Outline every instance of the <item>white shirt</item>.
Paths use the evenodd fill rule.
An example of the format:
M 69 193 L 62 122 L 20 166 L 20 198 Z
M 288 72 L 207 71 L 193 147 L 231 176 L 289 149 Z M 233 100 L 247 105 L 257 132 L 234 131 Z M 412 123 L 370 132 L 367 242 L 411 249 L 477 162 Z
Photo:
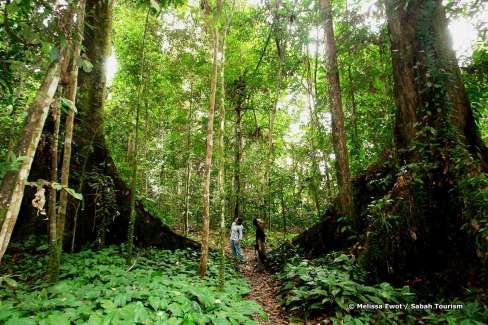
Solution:
M 230 240 L 237 241 L 237 240 L 241 240 L 243 236 L 243 225 L 237 225 L 234 221 L 231 226 Z

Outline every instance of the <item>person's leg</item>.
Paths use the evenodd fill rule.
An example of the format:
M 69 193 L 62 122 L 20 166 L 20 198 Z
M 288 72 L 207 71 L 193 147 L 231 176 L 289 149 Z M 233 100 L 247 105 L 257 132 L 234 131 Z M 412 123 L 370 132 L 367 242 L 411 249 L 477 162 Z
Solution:
M 237 256 L 237 253 L 235 245 L 235 241 L 231 240 L 230 243 L 231 249 L 231 253 L 232 251 L 233 256 Z
M 258 246 L 257 242 L 254 246 L 254 254 L 255 260 L 258 260 Z
M 235 243 L 235 245 L 236 253 L 238 257 L 241 262 L 243 261 L 244 257 L 241 251 L 240 246 L 239 244 Z
M 258 270 L 262 271 L 263 269 L 264 271 L 264 265 L 267 259 L 264 243 L 262 240 L 258 240 L 257 244 L 258 258 Z

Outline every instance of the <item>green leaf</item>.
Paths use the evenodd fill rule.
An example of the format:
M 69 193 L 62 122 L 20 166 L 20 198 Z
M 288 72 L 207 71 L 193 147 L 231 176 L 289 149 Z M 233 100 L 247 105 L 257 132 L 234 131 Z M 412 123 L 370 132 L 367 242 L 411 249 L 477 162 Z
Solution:
M 80 200 L 84 199 L 83 198 L 82 194 L 78 193 L 74 190 L 70 188 L 66 187 L 64 187 L 64 190 L 69 194 L 76 199 Z
M 63 187 L 60 183 L 54 182 L 52 182 L 51 185 L 51 187 L 58 191 L 62 189 Z
M 156 12 L 159 12 L 161 10 L 160 6 L 158 2 L 154 0 L 150 0 L 151 6 Z
M 173 303 L 172 303 L 168 306 L 168 310 L 172 313 L 172 317 L 173 316 L 179 317 L 177 316 L 182 316 L 183 313 L 179 304 Z
M 77 109 L 74 103 L 70 100 L 66 98 L 62 97 L 60 97 L 59 100 L 61 104 L 61 107 L 72 111 L 75 113 L 77 113 Z
M 117 307 L 112 301 L 108 300 L 101 300 L 100 303 L 101 307 L 107 311 L 108 312 L 110 312 L 117 308 Z
M 127 295 L 123 294 L 118 294 L 120 295 L 115 296 L 114 300 L 114 304 L 119 307 L 121 307 L 126 304 L 127 300 L 128 302 Z
M 371 300 L 370 301 L 376 304 L 383 304 L 383 301 L 379 298 L 373 295 L 366 295 L 367 298 Z
M 91 314 L 89 319 L 88 321 L 88 325 L 99 325 L 103 324 L 103 320 L 100 315 L 96 314 Z
M 349 310 L 344 301 L 344 297 L 342 296 L 336 298 L 336 302 L 343 310 L 348 311 L 349 311 Z
M 44 251 L 48 250 L 49 246 L 48 248 L 48 244 L 44 244 L 39 246 L 36 248 L 36 251 Z
M 63 34 L 61 34 L 60 39 L 60 45 L 61 49 L 64 49 L 66 46 L 67 45 L 65 37 L 64 38 Z
M 9 276 L 3 276 L 5 277 L 0 277 L 0 285 L 3 280 L 8 286 L 10 286 L 12 288 L 16 288 L 18 283 Z
M 154 296 L 150 296 L 148 299 L 149 305 L 156 311 L 158 311 L 160 307 L 160 303 L 161 301 L 159 297 Z
M 58 48 L 56 46 L 52 46 L 50 52 L 50 61 L 53 62 L 58 58 L 59 54 Z
M 83 71 L 87 73 L 90 73 L 93 69 L 93 65 L 89 60 L 80 57 L 79 59 L 78 57 L 77 63 L 78 67 L 82 68 Z
M 51 314 L 47 317 L 48 318 L 39 323 L 41 324 L 44 325 L 69 325 L 70 323 L 69 319 L 63 314 L 59 313 L 55 314 Z
M 10 320 L 5 323 L 5 325 L 36 325 L 37 323 L 34 319 L 28 318 L 11 318 Z

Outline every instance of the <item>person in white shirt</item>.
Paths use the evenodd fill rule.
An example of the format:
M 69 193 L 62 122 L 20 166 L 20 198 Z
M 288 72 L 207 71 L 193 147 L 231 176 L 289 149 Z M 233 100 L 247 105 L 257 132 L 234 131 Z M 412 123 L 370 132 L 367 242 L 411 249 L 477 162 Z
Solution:
M 243 227 L 241 218 L 236 218 L 234 222 L 233 222 L 231 226 L 230 239 L 230 243 L 232 254 L 237 257 L 238 257 L 240 261 L 243 261 L 244 256 L 242 255 L 241 250 L 239 244 L 240 244 L 240 240 L 242 240 L 243 234 Z

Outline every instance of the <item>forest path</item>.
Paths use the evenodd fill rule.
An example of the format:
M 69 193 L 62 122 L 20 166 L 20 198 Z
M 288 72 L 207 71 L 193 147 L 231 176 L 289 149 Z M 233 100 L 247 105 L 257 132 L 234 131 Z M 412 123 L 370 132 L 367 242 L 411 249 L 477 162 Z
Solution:
M 252 291 L 246 296 L 247 299 L 255 301 L 262 306 L 263 309 L 269 317 L 268 321 L 264 321 L 257 315 L 255 319 L 261 324 L 280 325 L 289 324 L 285 317 L 284 312 L 281 306 L 278 302 L 276 298 L 279 288 L 279 282 L 275 279 L 266 271 L 262 271 L 258 270 L 253 247 L 248 247 L 243 249 L 243 253 L 245 257 L 244 263 L 240 265 L 240 269 L 248 281 Z

